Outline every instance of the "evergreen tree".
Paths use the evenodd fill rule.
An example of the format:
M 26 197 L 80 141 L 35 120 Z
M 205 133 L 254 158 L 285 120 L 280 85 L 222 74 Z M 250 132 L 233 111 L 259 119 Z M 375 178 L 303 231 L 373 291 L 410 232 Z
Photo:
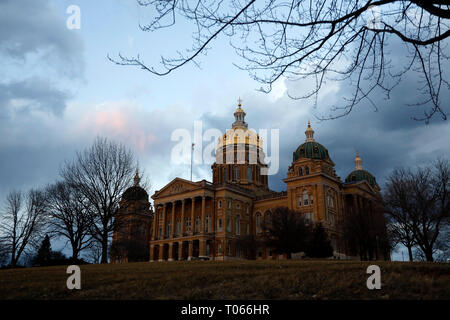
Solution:
M 309 236 L 310 230 L 306 224 L 303 217 L 300 213 L 285 207 L 279 207 L 275 208 L 271 217 L 263 226 L 265 240 L 267 247 L 272 247 L 277 254 L 286 254 L 287 259 L 292 259 L 292 253 L 304 251 L 307 244 L 307 240 Z
M 324 228 L 320 222 L 314 228 L 310 239 L 307 247 L 306 254 L 308 257 L 317 258 L 324 258 L 329 257 L 333 255 L 333 248 L 326 232 Z
M 37 254 L 34 259 L 33 262 L 34 265 L 45 266 L 49 265 L 51 261 L 52 255 L 50 239 L 48 235 L 46 235 L 42 242 L 40 247 L 38 250 Z

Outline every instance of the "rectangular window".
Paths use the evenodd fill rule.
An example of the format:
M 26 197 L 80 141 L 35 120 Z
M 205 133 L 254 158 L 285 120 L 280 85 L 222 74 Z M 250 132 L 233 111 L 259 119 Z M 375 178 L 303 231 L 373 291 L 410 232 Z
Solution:
M 222 208 L 222 200 L 219 200 L 218 204 L 218 208 Z
M 301 207 L 302 205 L 302 197 L 298 197 L 298 206 Z
M 304 200 L 303 203 L 306 207 L 308 204 L 308 194 L 306 193 L 304 193 L 303 200 Z
M 222 219 L 218 219 L 218 231 L 222 231 Z
M 311 195 L 310 198 L 310 204 L 312 205 L 314 202 L 313 195 Z
M 230 202 L 228 199 L 227 204 L 228 209 L 231 209 L 231 200 Z

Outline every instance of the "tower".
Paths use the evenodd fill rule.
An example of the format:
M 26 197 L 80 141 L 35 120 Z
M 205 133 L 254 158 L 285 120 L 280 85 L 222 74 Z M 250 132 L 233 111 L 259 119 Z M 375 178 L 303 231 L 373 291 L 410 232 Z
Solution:
M 152 217 L 153 213 L 150 206 L 148 193 L 140 186 L 140 179 L 138 171 L 136 170 L 133 185 L 124 192 L 114 219 L 114 224 L 113 241 L 111 247 L 111 262 L 116 263 L 140 261 L 148 261 L 149 257 L 149 246 Z
M 262 148 L 262 140 L 257 133 L 252 130 L 248 129 L 248 125 L 245 121 L 246 114 L 242 107 L 242 102 L 239 98 L 237 108 L 234 113 L 235 120 L 232 124 L 232 128 L 227 130 L 225 134 L 219 138 L 216 150 L 216 162 L 212 165 L 213 177 L 213 183 L 218 184 L 228 183 L 251 189 L 260 193 L 265 193 L 268 189 L 267 166 L 264 161 L 265 155 Z

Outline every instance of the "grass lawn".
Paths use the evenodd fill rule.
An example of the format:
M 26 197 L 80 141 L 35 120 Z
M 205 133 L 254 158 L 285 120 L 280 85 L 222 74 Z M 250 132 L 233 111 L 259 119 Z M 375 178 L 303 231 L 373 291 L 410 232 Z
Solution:
M 48 267 L 6 270 L 0 270 L 0 299 L 230 299 L 450 299 L 450 264 L 437 263 L 374 262 L 307 260 L 297 261 L 237 261 L 229 262 L 215 261 L 135 263 L 116 265 L 81 265 L 81 290 L 68 290 L 66 286 L 66 267 Z M 381 267 L 382 290 L 368 290 L 366 286 L 367 279 L 370 275 L 366 273 L 367 265 L 376 264 Z

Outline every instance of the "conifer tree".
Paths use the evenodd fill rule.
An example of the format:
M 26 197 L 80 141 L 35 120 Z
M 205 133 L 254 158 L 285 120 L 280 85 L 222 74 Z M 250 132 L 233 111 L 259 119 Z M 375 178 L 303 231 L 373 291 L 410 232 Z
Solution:
M 307 247 L 306 254 L 308 257 L 317 258 L 324 258 L 329 257 L 333 255 L 333 248 L 326 232 L 322 224 L 318 222 L 315 226 L 312 233 Z

